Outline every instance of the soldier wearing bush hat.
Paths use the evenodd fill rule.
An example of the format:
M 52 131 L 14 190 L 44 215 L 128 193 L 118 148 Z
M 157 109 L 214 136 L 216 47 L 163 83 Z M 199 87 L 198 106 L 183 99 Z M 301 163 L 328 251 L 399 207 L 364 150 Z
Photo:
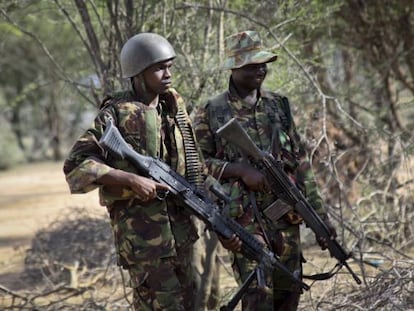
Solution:
M 268 63 L 273 62 L 277 60 L 277 55 L 266 50 L 262 46 L 261 40 L 257 32 L 253 31 L 244 31 L 228 37 L 225 41 L 225 47 L 226 59 L 222 67 L 224 69 L 237 69 L 249 64 L 257 64 Z
M 271 191 L 265 176 L 256 164 L 245 160 L 242 154 L 229 143 L 218 136 L 215 132 L 234 116 L 260 149 L 272 153 L 274 157 L 283 160 L 285 168 L 298 187 L 304 192 L 317 213 L 324 219 L 333 236 L 337 234 L 330 223 L 307 158 L 293 119 L 287 97 L 263 88 L 262 84 L 267 74 L 267 65 L 277 60 L 277 55 L 264 49 L 257 31 L 248 30 L 231 35 L 225 39 L 226 58 L 221 68 L 231 71 L 228 89 L 209 99 L 197 112 L 194 125 L 198 142 L 210 174 L 217 178 L 227 191 L 231 198 L 229 213 L 238 223 L 260 239 L 281 258 L 281 262 L 296 276 L 302 276 L 302 259 L 299 226 L 303 219 L 290 208 L 286 208 Z M 300 291 L 286 275 L 277 270 L 264 276 L 265 287 L 258 286 L 258 282 L 254 282 L 242 297 L 242 310 L 296 310 L 299 302 Z M 224 247 L 231 251 L 232 265 L 236 280 L 240 284 L 245 281 L 257 264 L 243 257 L 239 252 L 242 243 L 236 237 L 221 241 Z M 326 247 L 326 241 L 318 240 L 322 248 Z

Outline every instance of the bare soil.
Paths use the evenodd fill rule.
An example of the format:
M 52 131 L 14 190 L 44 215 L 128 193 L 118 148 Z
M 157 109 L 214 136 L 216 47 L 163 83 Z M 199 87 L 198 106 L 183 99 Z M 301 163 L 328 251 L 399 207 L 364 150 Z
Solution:
M 23 268 L 25 251 L 30 247 L 32 239 L 38 230 L 46 227 L 52 222 L 57 219 L 62 212 L 67 213 L 72 207 L 83 207 L 92 213 L 97 214 L 106 212 L 105 208 L 99 205 L 98 195 L 96 191 L 87 194 L 77 195 L 70 194 L 62 170 L 63 164 L 59 162 L 42 163 L 25 165 L 0 173 L 0 285 L 10 289 L 19 289 L 19 276 Z
M 76 195 L 70 194 L 62 169 L 64 163 L 58 162 L 46 162 L 42 163 L 23 165 L 7 171 L 0 172 L 0 287 L 12 291 L 31 291 L 31 284 L 24 284 L 24 263 L 26 252 L 30 247 L 33 239 L 39 231 L 52 226 L 57 220 L 61 220 L 61 215 L 66 215 L 72 209 L 75 213 L 80 207 L 86 209 L 91 216 L 95 216 L 106 213 L 106 209 L 100 205 L 97 190 L 89 193 Z M 222 273 L 224 277 L 221 284 L 226 290 L 223 292 L 230 292 L 236 285 L 229 268 L 226 264 Z
M 94 191 L 86 194 L 74 195 L 70 194 L 62 169 L 62 162 L 49 162 L 21 166 L 4 172 L 0 172 L 0 286 L 11 290 L 30 289 L 23 283 L 21 275 L 24 270 L 24 262 L 25 254 L 37 232 L 51 225 L 62 213 L 66 214 L 72 209 L 75 213 L 81 206 L 94 216 L 106 213 L 106 209 L 99 205 L 98 193 Z M 305 274 L 326 271 L 336 263 L 317 247 L 309 247 L 305 253 L 308 263 L 304 265 Z M 312 285 L 312 293 L 308 292 L 302 296 L 301 305 L 305 306 L 303 310 L 309 309 L 309 302 L 320 296 L 324 296 L 324 292 L 330 289 L 332 284 L 338 280 L 334 278 L 328 281 L 319 282 Z M 235 283 L 228 266 L 224 264 L 220 283 L 224 293 L 229 293 L 234 289 Z M 351 287 L 355 286 L 354 282 L 344 269 L 338 277 Z M 352 264 L 356 273 L 360 272 L 357 266 Z M 375 275 L 379 271 L 372 270 L 370 274 Z

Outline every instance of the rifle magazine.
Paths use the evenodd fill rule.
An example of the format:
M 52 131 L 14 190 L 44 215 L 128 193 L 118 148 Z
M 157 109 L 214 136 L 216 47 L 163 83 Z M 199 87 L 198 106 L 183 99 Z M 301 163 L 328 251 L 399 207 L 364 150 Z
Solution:
M 281 218 L 288 212 L 293 210 L 293 207 L 288 204 L 282 200 L 278 199 L 272 203 L 263 210 L 263 214 L 270 220 L 274 223 L 276 222 Z

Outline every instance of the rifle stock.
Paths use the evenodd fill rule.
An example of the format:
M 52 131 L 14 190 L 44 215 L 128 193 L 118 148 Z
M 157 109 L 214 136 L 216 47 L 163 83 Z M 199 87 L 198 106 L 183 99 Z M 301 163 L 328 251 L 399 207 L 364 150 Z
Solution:
M 138 170 L 144 176 L 149 177 L 158 182 L 166 184 L 170 187 L 170 192 L 175 196 L 189 208 L 193 214 L 203 221 L 209 229 L 226 238 L 230 238 L 235 234 L 239 237 L 242 242 L 242 254 L 248 258 L 254 260 L 268 268 L 274 269 L 275 268 L 279 269 L 285 273 L 296 283 L 300 285 L 303 289 L 308 290 L 309 286 L 301 281 L 288 270 L 284 265 L 280 263 L 278 256 L 268 249 L 252 235 L 245 230 L 242 226 L 232 219 L 221 214 L 219 206 L 198 190 L 183 177 L 175 172 L 165 163 L 157 159 L 139 154 L 135 151 L 126 143 L 118 129 L 114 126 L 111 119 L 107 119 L 106 128 L 104 133 L 99 141 L 99 145 L 112 154 L 123 159 L 130 161 Z
M 217 130 L 216 135 L 217 134 L 236 146 L 246 155 L 253 157 L 256 161 L 260 161 L 264 159 L 265 155 L 263 151 L 259 149 L 240 125 L 234 117 L 224 125 Z
M 341 265 L 345 266 L 358 284 L 362 282 L 345 261 L 350 258 L 351 254 L 346 252 L 335 239 L 331 238 L 330 230 L 325 223 L 315 211 L 311 205 L 285 172 L 283 162 L 277 160 L 270 154 L 260 150 L 248 135 L 235 118 L 233 118 L 216 131 L 217 134 L 223 138 L 228 142 L 236 146 L 246 155 L 263 164 L 270 182 L 278 186 L 279 190 L 276 192 L 274 188 L 271 190 L 278 196 L 284 196 L 281 198 L 294 207 L 295 211 L 299 213 L 308 227 L 319 237 L 324 237 L 328 244 L 328 249 L 331 255 L 336 258 Z

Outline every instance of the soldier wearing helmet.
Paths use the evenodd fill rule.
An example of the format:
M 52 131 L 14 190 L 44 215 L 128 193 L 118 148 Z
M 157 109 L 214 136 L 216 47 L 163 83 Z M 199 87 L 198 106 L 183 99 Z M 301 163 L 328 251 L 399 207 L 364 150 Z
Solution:
M 200 186 L 201 170 L 200 161 L 195 161 L 199 154 L 189 154 L 184 150 L 196 150 L 193 131 L 183 98 L 171 87 L 172 81 L 171 66 L 176 55 L 172 46 L 164 37 L 154 33 L 140 33 L 129 39 L 122 48 L 120 56 L 122 77 L 131 80 L 131 89 L 115 93 L 105 98 L 92 125 L 74 144 L 64 164 L 64 171 L 66 179 L 72 193 L 83 193 L 99 188 L 100 203 L 107 208 L 111 221 L 119 265 L 128 270 L 133 288 L 133 302 L 135 310 L 192 310 L 195 281 L 192 274 L 190 255 L 192 245 L 198 237 L 195 226 L 186 210 L 170 196 L 160 197 L 159 192 L 168 190 L 166 186 L 140 175 L 128 161 L 117 159 L 106 153 L 97 144 L 105 129 L 106 119 L 111 118 L 125 139 L 138 153 L 163 160 L 182 176 L 187 176 L 190 182 Z
M 260 149 L 272 153 L 275 157 L 283 160 L 286 169 L 299 188 L 303 190 L 309 201 L 330 229 L 333 236 L 337 234 L 330 224 L 302 145 L 293 120 L 288 99 L 280 94 L 263 89 L 262 84 L 267 74 L 267 65 L 277 60 L 277 55 L 263 48 L 258 33 L 254 31 L 243 31 L 226 38 L 225 43 L 227 57 L 222 68 L 231 71 L 228 89 L 222 93 L 209 99 L 206 104 L 197 111 L 195 122 L 196 135 L 210 174 L 219 179 L 232 198 L 229 213 L 235 220 L 260 239 L 281 258 L 281 262 L 296 276 L 302 276 L 300 236 L 299 226 L 302 221 L 301 217 L 271 192 L 266 177 L 254 163 L 249 163 L 238 150 L 215 134 L 217 129 L 235 116 Z M 298 289 L 287 276 L 275 269 L 273 275 L 267 275 L 265 280 L 266 286 L 261 288 L 255 282 L 242 297 L 242 310 L 297 310 L 300 293 Z M 232 251 L 233 259 L 233 269 L 236 279 L 241 284 L 257 265 L 239 254 L 241 242 L 235 237 L 227 240 L 221 240 L 224 247 Z M 320 240 L 322 248 L 326 247 L 326 241 Z
M 168 60 L 173 60 L 176 56 L 175 51 L 169 42 L 163 37 L 154 33 L 141 33 L 132 37 L 126 42 L 121 51 L 120 58 L 122 74 L 122 78 L 130 78 L 139 74 L 151 65 Z

